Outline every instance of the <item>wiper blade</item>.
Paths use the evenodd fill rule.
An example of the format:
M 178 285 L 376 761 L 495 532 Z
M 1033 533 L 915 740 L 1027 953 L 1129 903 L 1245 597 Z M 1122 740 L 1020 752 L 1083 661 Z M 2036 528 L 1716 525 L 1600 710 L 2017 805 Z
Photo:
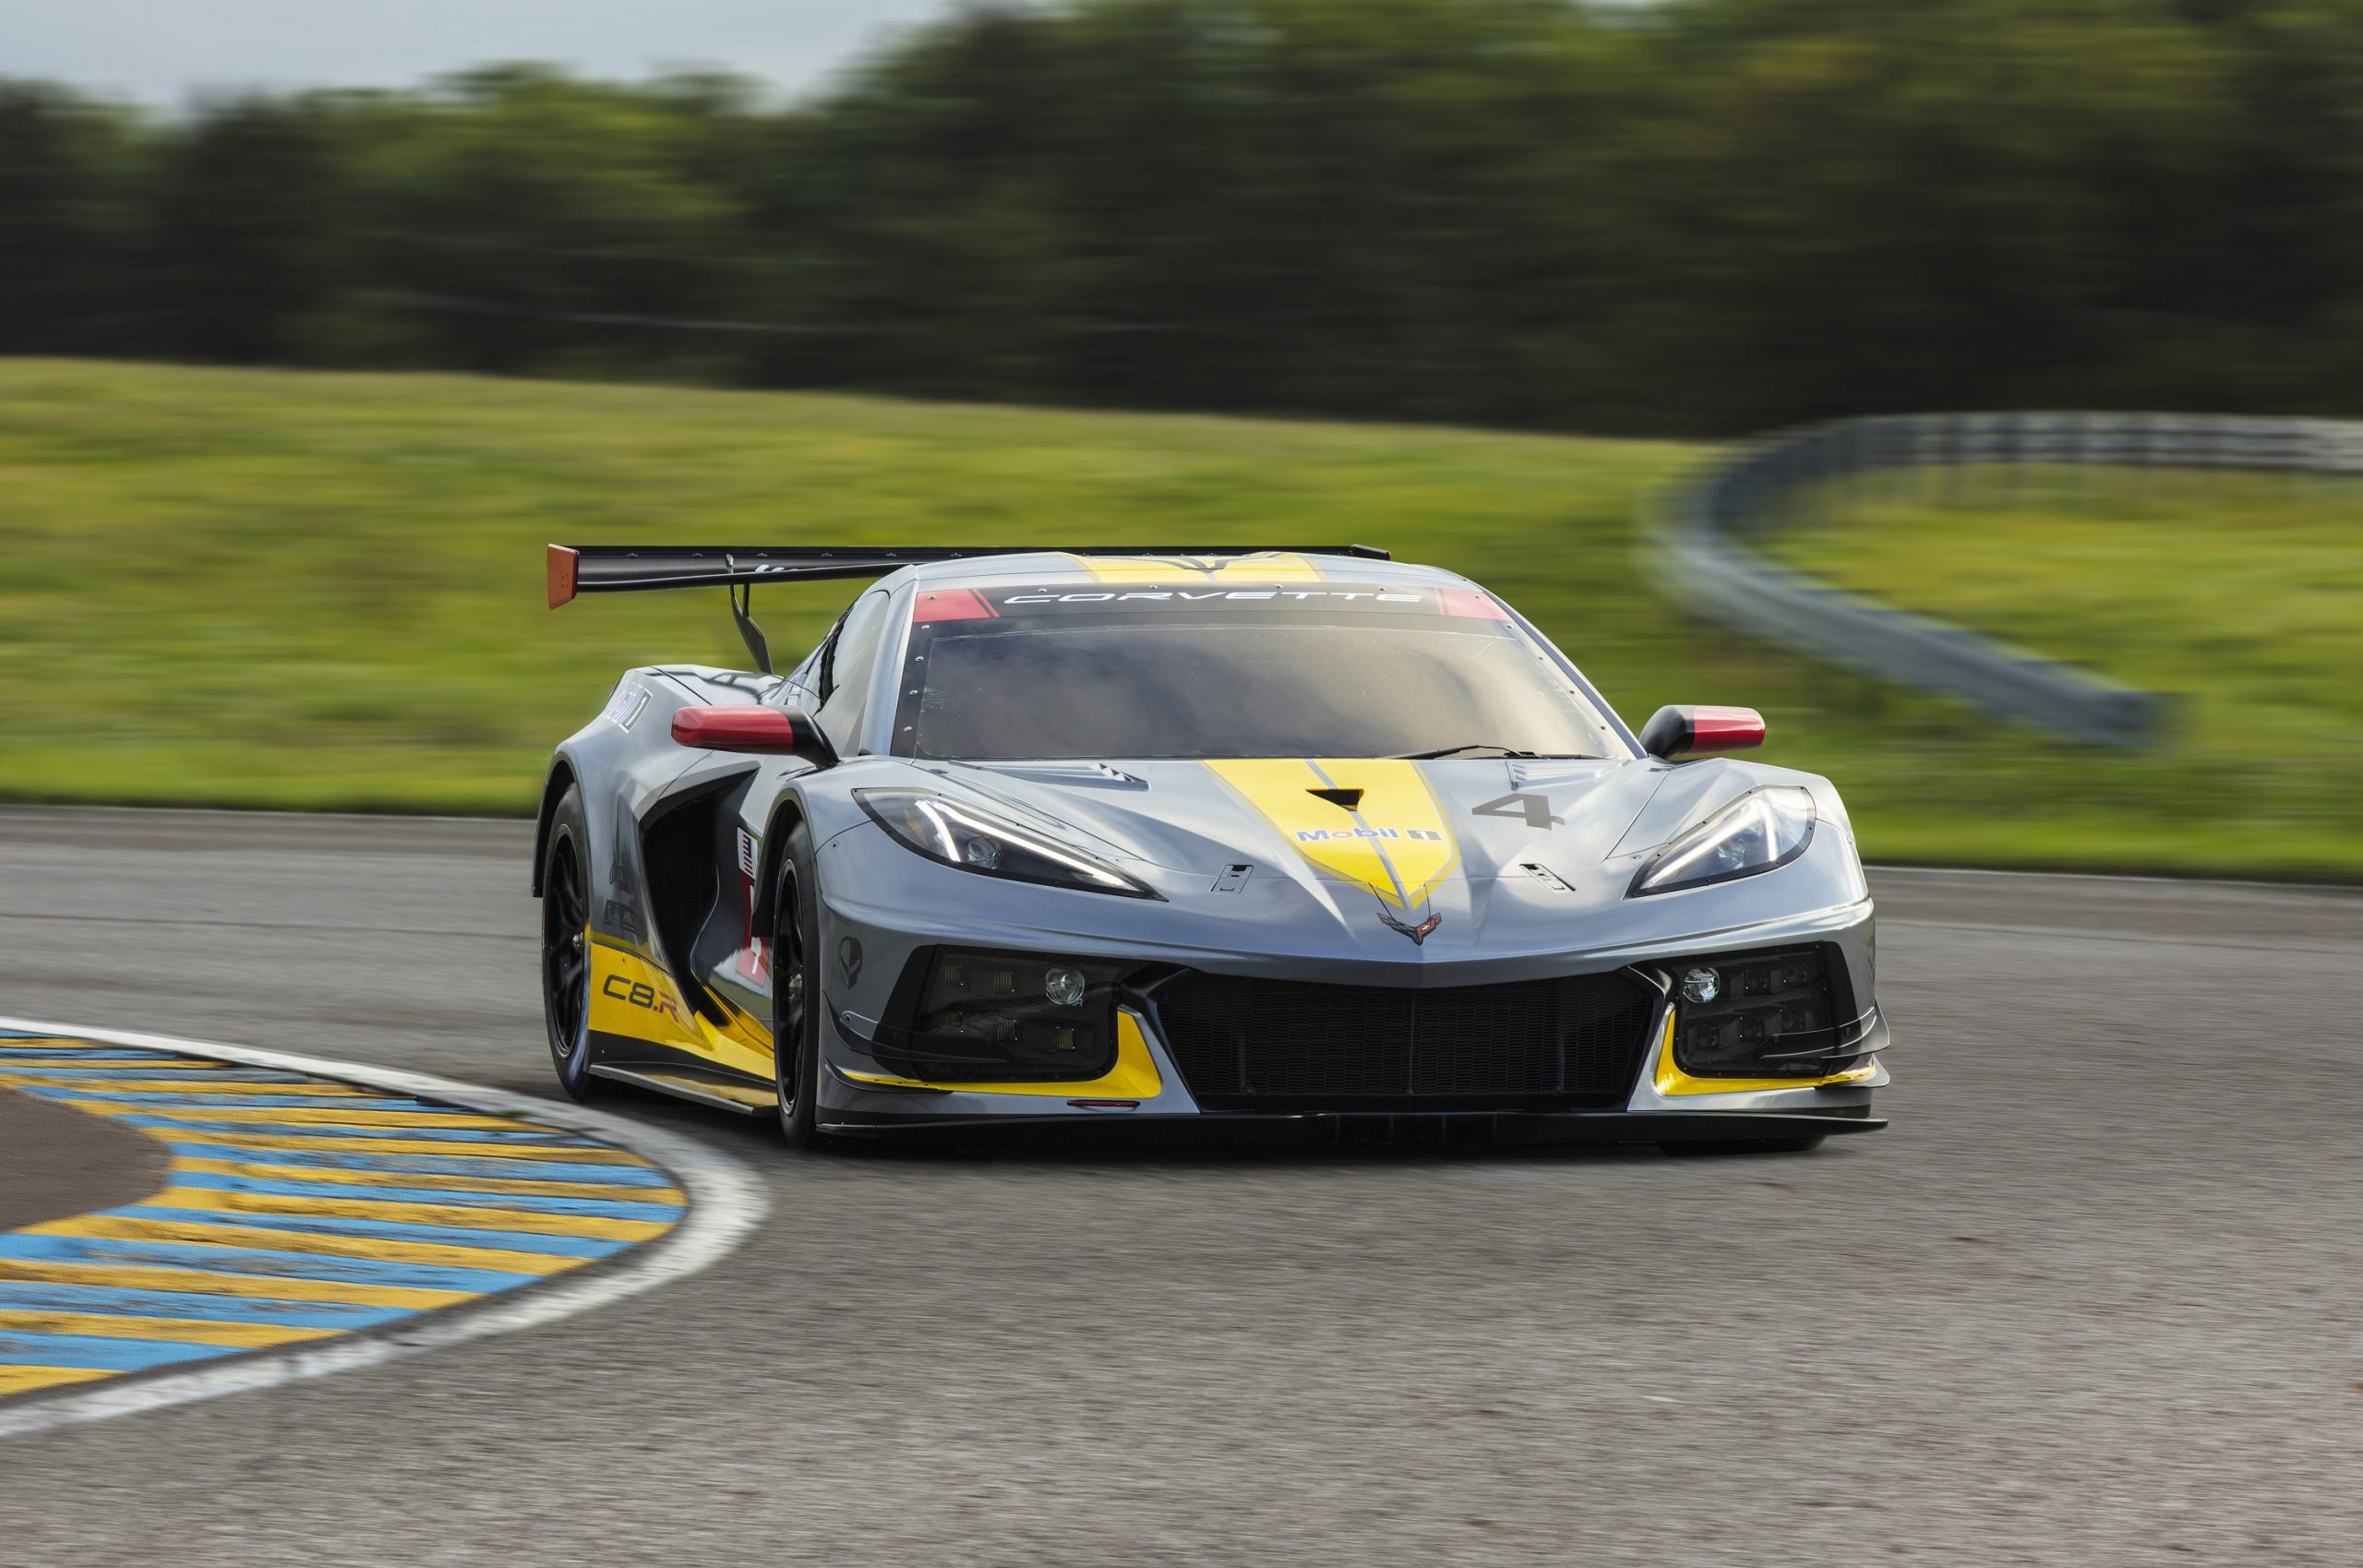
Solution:
M 1506 748 L 1493 743 L 1472 742 L 1424 751 L 1404 754 L 1396 754 L 1393 760 L 1434 760 L 1473 751 L 1490 751 L 1509 759 L 1531 759 L 1539 757 L 1541 753 Z

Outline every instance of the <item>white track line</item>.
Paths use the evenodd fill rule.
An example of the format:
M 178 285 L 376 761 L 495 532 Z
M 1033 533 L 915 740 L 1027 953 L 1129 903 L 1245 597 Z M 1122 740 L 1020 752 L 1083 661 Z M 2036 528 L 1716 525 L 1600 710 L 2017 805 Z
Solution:
M 251 1353 L 221 1364 L 128 1380 L 115 1378 L 90 1389 L 0 1410 L 0 1438 L 149 1410 L 366 1366 L 469 1340 L 546 1324 L 614 1302 L 708 1267 L 736 1248 L 769 1211 L 756 1173 L 734 1157 L 690 1138 L 568 1102 L 555 1102 L 406 1071 L 162 1035 L 96 1029 L 0 1016 L 0 1029 L 176 1052 L 322 1075 L 406 1095 L 461 1104 L 486 1113 L 521 1117 L 601 1139 L 654 1161 L 678 1179 L 690 1200 L 687 1215 L 672 1230 L 582 1276 L 529 1287 L 472 1306 L 432 1311 L 384 1331 L 364 1331 L 313 1346 Z

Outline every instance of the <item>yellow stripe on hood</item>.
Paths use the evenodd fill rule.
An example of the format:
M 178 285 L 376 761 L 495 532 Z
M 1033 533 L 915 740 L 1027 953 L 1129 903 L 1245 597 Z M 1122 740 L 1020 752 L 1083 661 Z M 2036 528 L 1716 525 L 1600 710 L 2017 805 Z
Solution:
M 1458 864 L 1457 836 L 1416 761 L 1392 759 L 1296 760 L 1212 760 L 1203 765 L 1233 789 L 1311 863 L 1338 877 L 1361 884 L 1387 903 L 1409 912 Z M 1350 810 L 1309 792 L 1320 789 L 1361 790 L 1357 809 Z
M 1146 583 L 1184 581 L 1277 582 L 1325 581 L 1322 568 L 1302 555 L 1265 552 L 1237 557 L 1073 557 L 1095 581 L 1106 583 Z

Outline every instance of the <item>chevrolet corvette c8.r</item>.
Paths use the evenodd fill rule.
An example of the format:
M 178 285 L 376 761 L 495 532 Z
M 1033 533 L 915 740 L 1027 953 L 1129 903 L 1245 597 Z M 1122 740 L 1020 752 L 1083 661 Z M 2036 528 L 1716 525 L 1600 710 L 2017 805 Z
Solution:
M 1663 708 L 1637 734 L 1536 628 L 1479 585 L 1363 547 L 1123 550 L 551 546 L 550 604 L 587 592 L 723 585 L 756 669 L 658 664 L 625 674 L 601 713 L 557 749 L 535 839 L 548 1041 L 563 1087 L 580 1097 L 618 1081 L 779 1119 L 789 1139 L 1054 1124 L 1272 1123 L 1411 1135 L 1654 1142 L 1679 1149 L 1807 1148 L 1828 1133 L 1870 1130 L 1887 1034 L 1874 994 L 1873 909 L 1844 808 L 1827 779 L 1731 758 L 1765 733 L 1747 709 Z M 870 581 L 822 641 L 779 674 L 750 613 L 755 585 L 822 579 Z

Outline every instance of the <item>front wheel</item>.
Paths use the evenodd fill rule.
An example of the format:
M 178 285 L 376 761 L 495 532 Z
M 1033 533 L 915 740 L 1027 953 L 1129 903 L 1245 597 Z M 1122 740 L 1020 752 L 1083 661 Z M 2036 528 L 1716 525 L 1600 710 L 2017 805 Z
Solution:
M 822 999 L 818 957 L 817 881 L 808 832 L 800 825 L 791 832 L 783 849 L 774 893 L 774 928 L 773 952 L 774 1071 L 780 1125 L 784 1141 L 793 1148 L 814 1148 L 827 1142 L 817 1122 Z
M 554 812 L 543 865 L 541 979 L 548 1044 L 561 1089 L 577 1102 L 593 1099 L 601 1083 L 589 1071 L 591 1057 L 588 1020 L 590 995 L 588 833 L 579 788 L 570 787 Z

